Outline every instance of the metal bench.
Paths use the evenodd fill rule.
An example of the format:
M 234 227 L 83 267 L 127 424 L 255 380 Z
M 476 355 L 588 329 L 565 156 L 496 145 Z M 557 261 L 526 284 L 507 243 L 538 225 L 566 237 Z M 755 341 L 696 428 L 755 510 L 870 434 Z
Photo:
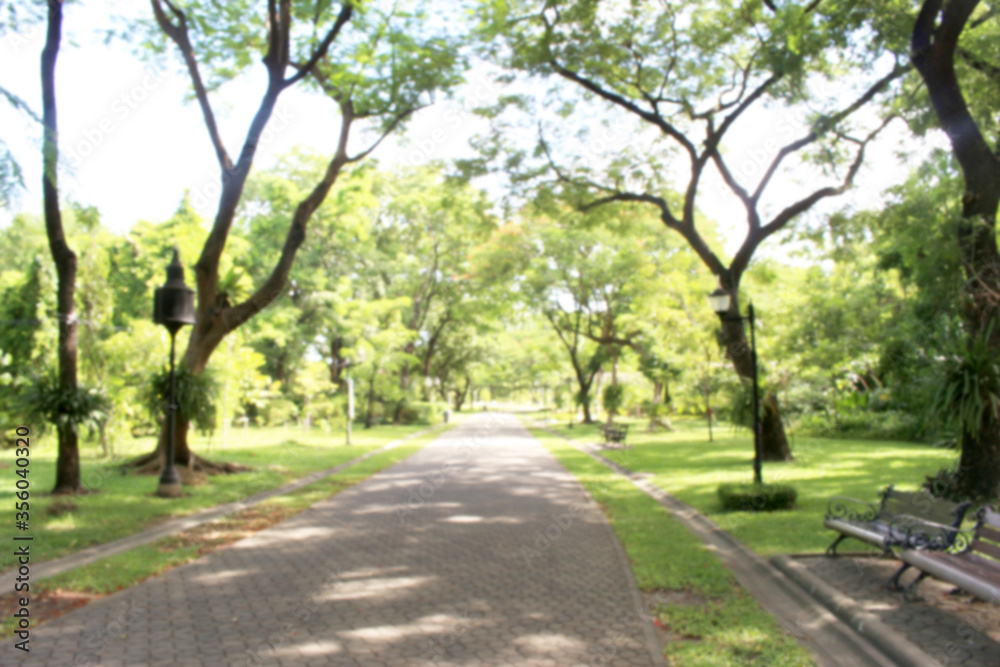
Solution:
M 916 517 L 943 527 L 934 531 L 928 525 L 928 539 L 938 548 L 947 548 L 954 537 L 954 529 L 960 526 L 971 504 L 967 502 L 956 504 L 930 495 L 927 491 L 907 492 L 896 491 L 891 485 L 881 492 L 881 503 L 877 505 L 851 498 L 837 496 L 830 499 L 824 522 L 824 527 L 839 532 L 838 536 L 825 552 L 829 556 L 835 556 L 838 544 L 849 536 L 879 548 L 887 555 L 893 546 L 905 545 L 909 535 L 906 526 L 894 524 L 893 520 L 900 515 Z
M 626 440 L 629 427 L 628 424 L 613 425 L 603 424 L 601 427 L 601 432 L 605 442 L 610 443 L 620 444 L 624 445 Z
M 928 576 L 950 583 L 982 600 L 1000 605 L 1000 512 L 984 506 L 977 514 L 977 523 L 973 530 L 967 530 L 938 524 L 911 517 L 909 532 L 913 535 L 913 547 L 903 549 L 898 556 L 904 564 L 899 574 L 911 567 L 919 569 L 921 574 L 904 589 L 904 597 L 910 599 L 921 581 Z M 943 531 L 949 532 L 951 536 L 947 550 L 934 549 L 934 543 L 921 546 L 921 542 L 930 542 Z M 892 587 L 898 590 L 898 573 Z

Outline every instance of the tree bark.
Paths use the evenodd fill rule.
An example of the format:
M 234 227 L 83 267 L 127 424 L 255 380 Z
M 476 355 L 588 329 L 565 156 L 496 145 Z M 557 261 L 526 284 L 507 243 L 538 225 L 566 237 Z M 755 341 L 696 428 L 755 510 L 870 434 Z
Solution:
M 914 26 L 911 43 L 912 59 L 926 86 L 941 127 L 946 132 L 965 181 L 961 221 L 958 227 L 958 241 L 967 280 L 962 314 L 966 327 L 969 344 L 984 336 L 994 356 L 1000 355 L 1000 327 L 996 321 L 1000 302 L 1000 258 L 996 238 L 996 218 L 1000 202 L 1000 151 L 991 150 L 968 106 L 957 77 L 954 58 L 960 36 L 978 5 L 978 0 L 925 0 Z M 1000 497 L 1000 417 L 989 408 L 984 413 L 977 438 L 963 428 L 958 492 L 976 499 L 993 501 Z
M 59 324 L 58 349 L 58 385 L 64 395 L 74 395 L 78 390 L 77 357 L 78 325 L 75 310 L 75 281 L 78 263 L 76 255 L 66 241 L 60 210 L 58 183 L 58 127 L 55 91 L 55 68 L 61 40 L 62 0 L 49 0 L 46 41 L 41 58 L 41 76 L 43 103 L 43 181 L 44 215 L 50 250 L 57 270 L 57 305 Z M 75 424 L 58 425 L 58 450 L 54 494 L 72 494 L 81 490 L 78 432 Z
M 471 384 L 471 379 L 466 376 L 464 386 L 461 391 L 455 389 L 454 408 L 456 413 L 460 412 L 468 394 Z
M 762 400 L 761 429 L 761 456 L 763 461 L 789 461 L 793 460 L 781 417 L 777 396 L 770 391 Z M 738 302 L 735 296 L 732 300 L 731 317 L 723 320 L 720 339 L 740 379 L 745 383 L 751 383 L 753 374 L 753 365 L 750 348 L 747 339 L 743 321 L 735 318 L 738 313 Z M 735 295 L 737 288 L 731 288 L 730 293 Z
M 344 368 L 344 360 L 341 354 L 344 342 L 342 336 L 337 336 L 332 339 L 330 343 L 331 360 L 330 367 L 330 372 L 331 382 L 337 385 L 338 391 L 345 392 L 347 388 L 347 384 L 343 374 Z

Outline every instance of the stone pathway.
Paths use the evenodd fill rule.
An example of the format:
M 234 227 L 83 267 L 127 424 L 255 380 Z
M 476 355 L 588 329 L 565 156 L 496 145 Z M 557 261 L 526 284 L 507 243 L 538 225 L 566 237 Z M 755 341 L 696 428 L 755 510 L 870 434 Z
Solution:
M 665 665 L 623 553 L 602 513 L 578 484 L 511 416 L 479 415 L 434 441 L 408 460 L 239 543 L 50 622 L 31 632 L 30 656 L 14 650 L 9 638 L 0 650 L 1 664 L 48 665 L 553 665 Z
M 832 584 L 892 628 L 917 645 L 942 665 L 961 665 L 965 667 L 983 667 L 1000 665 L 1000 643 L 988 634 L 1000 630 L 1000 609 L 985 602 L 972 602 L 969 595 L 947 596 L 954 586 L 928 578 L 920 584 L 918 595 L 927 601 L 904 602 L 901 593 L 888 590 L 884 585 L 900 564 L 894 560 L 849 557 L 831 558 L 819 556 L 794 559 L 821 580 Z M 911 570 L 903 575 L 902 584 L 907 585 L 917 575 Z

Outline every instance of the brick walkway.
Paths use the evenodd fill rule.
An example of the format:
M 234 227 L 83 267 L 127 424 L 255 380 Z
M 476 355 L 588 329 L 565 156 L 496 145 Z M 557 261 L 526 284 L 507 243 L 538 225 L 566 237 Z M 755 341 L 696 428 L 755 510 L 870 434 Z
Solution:
M 622 552 L 604 517 L 574 479 L 511 417 L 479 414 L 401 464 L 240 543 L 55 620 L 32 632 L 28 659 L 5 642 L 0 663 L 34 665 L 529 665 L 663 665 Z
M 942 665 L 961 665 L 965 667 L 994 667 L 1000 664 L 1000 644 L 982 630 L 996 625 L 997 608 L 984 602 L 972 603 L 969 595 L 960 595 L 949 601 L 956 611 L 919 601 L 905 602 L 901 593 L 888 590 L 885 584 L 900 564 L 895 560 L 843 557 L 837 558 L 810 557 L 796 559 L 823 581 L 830 583 L 917 645 Z M 928 578 L 920 586 L 917 594 L 926 599 L 943 600 L 945 595 L 953 586 Z M 910 583 L 917 574 L 911 569 L 901 578 L 904 585 Z

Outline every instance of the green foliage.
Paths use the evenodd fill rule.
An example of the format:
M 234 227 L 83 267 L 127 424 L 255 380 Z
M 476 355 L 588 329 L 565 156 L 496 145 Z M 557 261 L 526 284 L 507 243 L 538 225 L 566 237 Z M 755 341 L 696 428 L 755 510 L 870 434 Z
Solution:
M 602 394 L 602 405 L 608 414 L 617 414 L 623 403 L 625 394 L 625 387 L 620 384 L 616 385 L 612 384 L 604 387 Z
M 184 363 L 176 368 L 176 400 L 181 414 L 188 419 L 202 432 L 214 432 L 216 425 L 216 410 L 215 399 L 218 387 L 214 374 L 208 371 L 196 374 Z M 145 389 L 144 403 L 150 415 L 157 421 L 165 415 L 166 407 L 169 403 L 170 391 L 170 379 L 169 368 L 164 368 L 158 373 L 153 375 Z
M 812 412 L 801 415 L 794 423 L 794 431 L 797 435 L 862 440 L 915 441 L 927 440 L 934 435 L 927 432 L 927 426 L 918 415 L 899 410 L 875 411 L 861 410 L 854 412 L 842 413 Z
M 992 322 L 985 332 L 968 343 L 954 347 L 945 359 L 943 378 L 933 399 L 933 411 L 947 425 L 954 426 L 973 437 L 977 437 L 986 419 L 995 424 L 1000 420 L 1000 361 L 995 357 L 990 340 L 993 327 Z
M 740 511 L 765 512 L 792 509 L 798 494 L 795 488 L 789 485 L 777 484 L 740 484 L 726 483 L 719 486 L 717 491 L 720 503 L 724 511 Z
M 285 424 L 290 421 L 295 419 L 299 414 L 299 408 L 292 401 L 282 398 L 276 398 L 267 402 L 264 408 L 263 413 L 266 425 L 271 426 L 276 426 Z
M 82 425 L 97 430 L 108 418 L 111 407 L 111 401 L 103 391 L 97 388 L 79 388 L 75 390 L 64 390 L 53 378 L 42 378 L 22 391 L 21 400 L 24 411 L 30 418 L 37 418 L 42 432 L 46 423 L 54 424 L 59 428 L 69 428 L 76 433 Z
M 322 400 L 318 401 L 310 402 L 305 411 L 310 415 L 313 420 L 326 420 L 331 421 L 343 418 L 346 412 L 346 404 L 344 400 Z

